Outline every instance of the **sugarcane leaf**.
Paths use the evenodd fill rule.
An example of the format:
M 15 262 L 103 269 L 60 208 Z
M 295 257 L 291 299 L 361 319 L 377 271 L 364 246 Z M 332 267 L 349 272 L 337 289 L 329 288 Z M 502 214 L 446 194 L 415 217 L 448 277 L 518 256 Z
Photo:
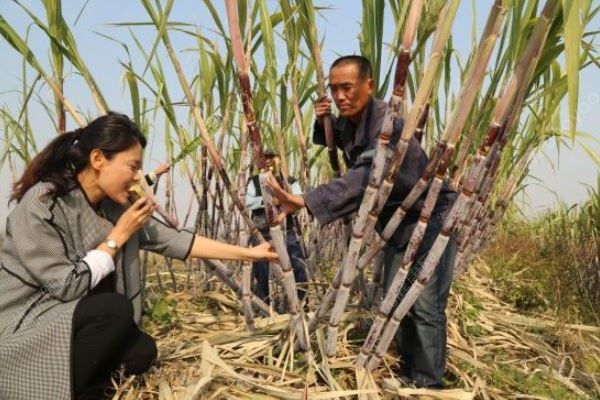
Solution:
M 579 93 L 579 69 L 581 61 L 580 54 L 581 39 L 583 27 L 582 22 L 582 15 L 589 13 L 591 2 L 587 0 L 574 1 L 562 0 L 564 24 L 564 35 L 565 55 L 566 69 L 568 88 L 568 99 L 569 123 L 571 138 L 574 139 L 576 130 L 578 97 Z

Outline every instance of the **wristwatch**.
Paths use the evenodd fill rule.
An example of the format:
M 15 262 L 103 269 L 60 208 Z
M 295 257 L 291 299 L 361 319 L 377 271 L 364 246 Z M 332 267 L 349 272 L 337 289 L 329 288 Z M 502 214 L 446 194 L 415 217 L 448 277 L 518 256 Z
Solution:
M 119 247 L 116 241 L 112 239 L 106 239 L 104 242 L 107 247 L 112 250 L 116 251 L 120 248 Z

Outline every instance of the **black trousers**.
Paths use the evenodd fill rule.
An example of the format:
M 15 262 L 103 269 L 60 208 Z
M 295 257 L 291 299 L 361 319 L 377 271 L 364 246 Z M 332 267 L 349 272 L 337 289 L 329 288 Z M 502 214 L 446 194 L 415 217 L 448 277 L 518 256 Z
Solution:
M 114 292 L 91 295 L 80 300 L 75 310 L 73 318 L 72 369 L 73 375 L 74 391 L 77 398 L 101 398 L 109 385 L 111 376 L 122 364 L 126 374 L 140 374 L 148 370 L 157 355 L 157 350 L 155 342 L 149 335 L 139 330 L 133 319 L 133 306 L 130 300 L 120 294 Z

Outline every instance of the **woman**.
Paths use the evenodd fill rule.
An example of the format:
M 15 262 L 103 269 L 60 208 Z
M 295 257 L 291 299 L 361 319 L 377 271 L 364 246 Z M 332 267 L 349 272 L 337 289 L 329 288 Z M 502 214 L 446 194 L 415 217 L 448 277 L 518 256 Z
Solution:
M 144 249 L 177 259 L 193 257 L 251 261 L 278 258 L 266 244 L 250 248 L 237 247 L 168 227 L 152 217 L 154 205 L 144 197 L 129 205 L 129 187 L 142 179 L 139 172 L 146 140 L 132 121 L 122 114 L 110 113 L 93 121 L 84 128 L 60 135 L 34 158 L 14 187 L 11 199 L 18 203 L 7 219 L 6 232 L 0 255 L 0 399 L 55 400 L 95 396 L 98 391 L 104 391 L 112 373 L 122 365 L 127 374 L 141 374 L 149 368 L 157 353 L 154 340 L 139 329 L 141 313 L 139 250 Z

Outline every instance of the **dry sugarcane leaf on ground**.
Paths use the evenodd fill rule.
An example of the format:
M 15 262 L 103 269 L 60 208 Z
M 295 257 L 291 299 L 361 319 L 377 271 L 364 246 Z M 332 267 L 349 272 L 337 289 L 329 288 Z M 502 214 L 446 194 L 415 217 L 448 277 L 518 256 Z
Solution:
M 458 389 L 439 390 L 423 389 L 418 388 L 402 387 L 401 383 L 394 379 L 385 379 L 383 382 L 384 391 L 403 397 L 410 397 L 412 396 L 420 398 L 429 398 L 441 400 L 474 400 L 476 393 Z
M 560 324 L 547 316 L 521 315 L 493 295 L 493 283 L 486 275 L 486 265 L 479 261 L 470 269 L 468 276 L 455 284 L 448 309 L 448 390 L 432 393 L 389 382 L 399 382 L 399 360 L 394 350 L 388 352 L 379 368 L 371 374 L 354 369 L 354 362 L 366 333 L 352 325 L 360 315 L 353 311 L 345 313 L 340 331 L 345 333 L 338 341 L 338 355 L 346 355 L 333 361 L 326 358 L 324 330 L 320 327 L 311 338 L 312 356 L 293 351 L 289 337 L 281 334 L 289 331 L 290 316 L 285 314 L 254 319 L 258 333 L 252 335 L 245 327 L 241 308 L 225 306 L 225 313 L 217 303 L 222 299 L 229 304 L 234 298 L 229 294 L 209 292 L 209 297 L 193 298 L 185 293 L 165 293 L 166 300 L 177 299 L 177 318 L 170 326 L 158 325 L 153 321 L 147 322 L 147 330 L 157 338 L 160 360 L 151 372 L 134 380 L 121 380 L 117 399 L 151 399 L 168 398 L 169 390 L 174 399 L 250 398 L 277 399 L 332 398 L 385 399 L 403 396 L 407 398 L 458 399 L 466 398 L 501 399 L 514 398 L 557 398 L 547 393 L 552 389 L 565 398 L 594 398 L 600 394 L 595 360 L 600 359 L 600 336 L 594 326 Z M 207 303 L 200 313 L 195 302 Z

